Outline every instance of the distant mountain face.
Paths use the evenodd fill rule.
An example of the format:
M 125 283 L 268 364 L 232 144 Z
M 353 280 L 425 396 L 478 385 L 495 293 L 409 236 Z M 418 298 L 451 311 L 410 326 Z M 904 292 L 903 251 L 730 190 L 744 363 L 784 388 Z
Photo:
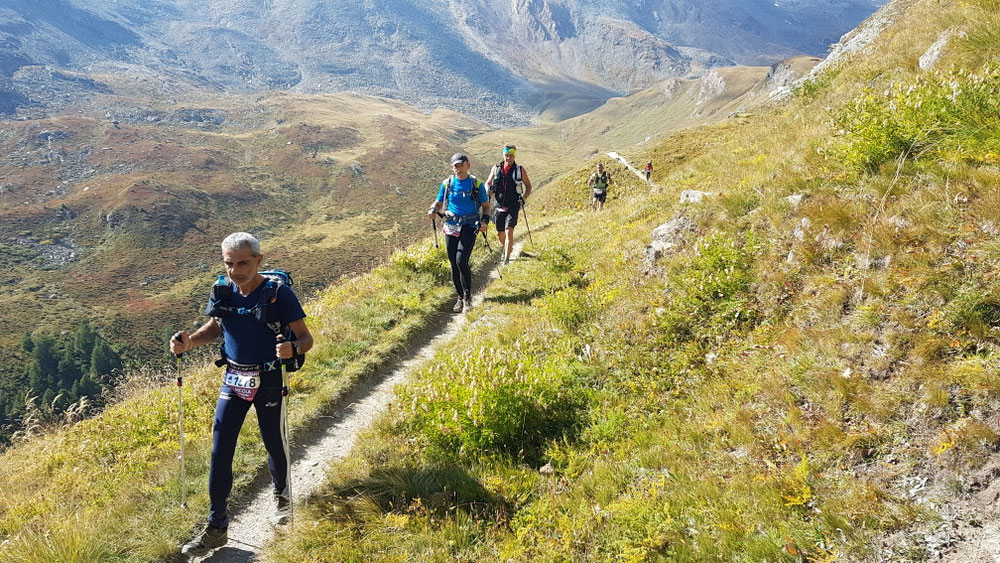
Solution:
M 822 54 L 830 44 L 876 10 L 883 0 L 503 0 L 364 0 L 352 2 L 315 0 L 3 0 L 0 4 L 0 113 L 31 103 L 53 103 L 33 90 L 42 84 L 66 98 L 97 88 L 74 73 L 49 78 L 52 69 L 91 76 L 114 75 L 116 90 L 130 90 L 129 79 L 161 80 L 172 91 L 250 92 L 276 89 L 312 93 L 352 90 L 396 98 L 424 108 L 446 106 L 497 123 L 529 119 L 538 103 L 552 95 L 589 96 L 599 100 L 645 87 L 664 78 L 697 75 L 714 65 L 770 63 L 793 54 Z M 51 66 L 41 74 L 30 66 Z

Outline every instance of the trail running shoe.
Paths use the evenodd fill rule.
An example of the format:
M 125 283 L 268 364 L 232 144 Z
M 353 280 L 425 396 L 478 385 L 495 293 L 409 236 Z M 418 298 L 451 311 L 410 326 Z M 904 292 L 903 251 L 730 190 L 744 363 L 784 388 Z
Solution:
M 456 303 L 453 308 L 453 312 L 458 313 L 460 313 L 464 311 L 464 302 L 463 298 L 459 297 Z
M 208 524 L 200 535 L 183 546 L 181 552 L 183 555 L 191 557 L 198 557 L 206 555 L 211 550 L 221 547 L 227 543 L 228 539 L 228 532 L 227 528 L 221 528 Z
M 290 518 L 290 500 L 287 495 L 275 494 L 276 508 L 274 521 L 276 525 L 283 525 L 287 524 Z

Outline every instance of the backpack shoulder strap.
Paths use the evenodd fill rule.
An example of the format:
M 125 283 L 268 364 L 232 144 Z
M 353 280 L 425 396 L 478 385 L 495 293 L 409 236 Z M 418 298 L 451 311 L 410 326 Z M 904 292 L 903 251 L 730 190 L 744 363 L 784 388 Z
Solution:
M 266 280 L 258 306 L 261 310 L 258 319 L 263 322 L 277 335 L 282 333 L 285 326 L 277 316 L 275 310 L 270 306 L 276 303 L 279 290 L 284 283 L 281 279 L 269 276 L 265 276 Z
M 455 175 L 451 175 L 446 179 L 445 183 L 444 202 L 443 200 L 444 209 L 441 211 L 447 211 L 447 207 L 449 203 L 452 190 L 452 181 Z
M 470 174 L 469 176 L 472 180 L 473 189 L 472 190 L 472 201 L 476 207 L 477 213 L 481 207 L 479 200 L 479 192 L 483 184 L 483 182 L 475 176 Z

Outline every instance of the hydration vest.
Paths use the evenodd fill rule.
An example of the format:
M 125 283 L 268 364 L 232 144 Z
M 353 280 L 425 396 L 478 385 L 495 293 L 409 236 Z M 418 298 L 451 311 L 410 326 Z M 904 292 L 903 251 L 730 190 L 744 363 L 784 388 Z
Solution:
M 478 200 L 480 190 L 483 184 L 484 183 L 475 176 L 470 174 L 469 176 L 472 180 L 473 188 L 471 192 L 469 192 L 478 214 L 478 210 L 481 206 Z M 446 180 L 443 207 L 444 211 L 447 212 L 448 205 L 450 201 L 450 197 L 456 192 L 452 189 L 454 181 L 456 177 L 453 175 Z
M 609 173 L 605 170 L 604 172 L 600 173 L 595 172 L 591 178 L 591 184 L 594 189 L 602 191 L 606 191 L 609 181 Z
M 494 197 L 497 203 L 497 207 L 504 208 L 509 208 L 517 206 L 523 193 L 523 187 L 521 166 L 515 163 L 513 167 L 505 173 L 503 171 L 503 161 L 494 167 L 494 179 L 492 186 Z
M 291 342 L 294 336 L 289 326 L 279 318 L 277 308 L 269 307 L 276 302 L 279 289 L 283 285 L 291 286 L 293 282 L 291 274 L 281 269 L 259 272 L 265 279 L 258 303 L 250 308 L 232 306 L 232 284 L 220 275 L 213 286 L 211 296 L 205 312 L 208 316 L 219 319 L 241 316 L 249 316 L 271 329 L 276 335 L 280 335 Z M 286 371 L 296 371 L 304 364 L 305 358 L 304 353 L 283 361 Z M 221 350 L 221 358 L 215 362 L 220 368 L 229 361 L 222 345 Z

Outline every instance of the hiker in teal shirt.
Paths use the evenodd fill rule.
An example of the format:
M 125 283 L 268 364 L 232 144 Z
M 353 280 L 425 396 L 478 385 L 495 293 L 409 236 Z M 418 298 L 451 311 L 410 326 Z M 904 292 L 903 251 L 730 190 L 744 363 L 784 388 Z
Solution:
M 469 174 L 471 165 L 467 156 L 463 153 L 456 153 L 451 160 L 451 166 L 454 174 L 441 183 L 437 197 L 428 212 L 428 216 L 433 219 L 438 216 L 445 218 L 442 229 L 446 236 L 448 255 L 451 266 L 453 282 L 458 296 L 453 312 L 466 312 L 471 306 L 471 295 L 472 281 L 469 260 L 478 231 L 485 232 L 489 221 L 489 206 L 487 193 L 484 182 Z

